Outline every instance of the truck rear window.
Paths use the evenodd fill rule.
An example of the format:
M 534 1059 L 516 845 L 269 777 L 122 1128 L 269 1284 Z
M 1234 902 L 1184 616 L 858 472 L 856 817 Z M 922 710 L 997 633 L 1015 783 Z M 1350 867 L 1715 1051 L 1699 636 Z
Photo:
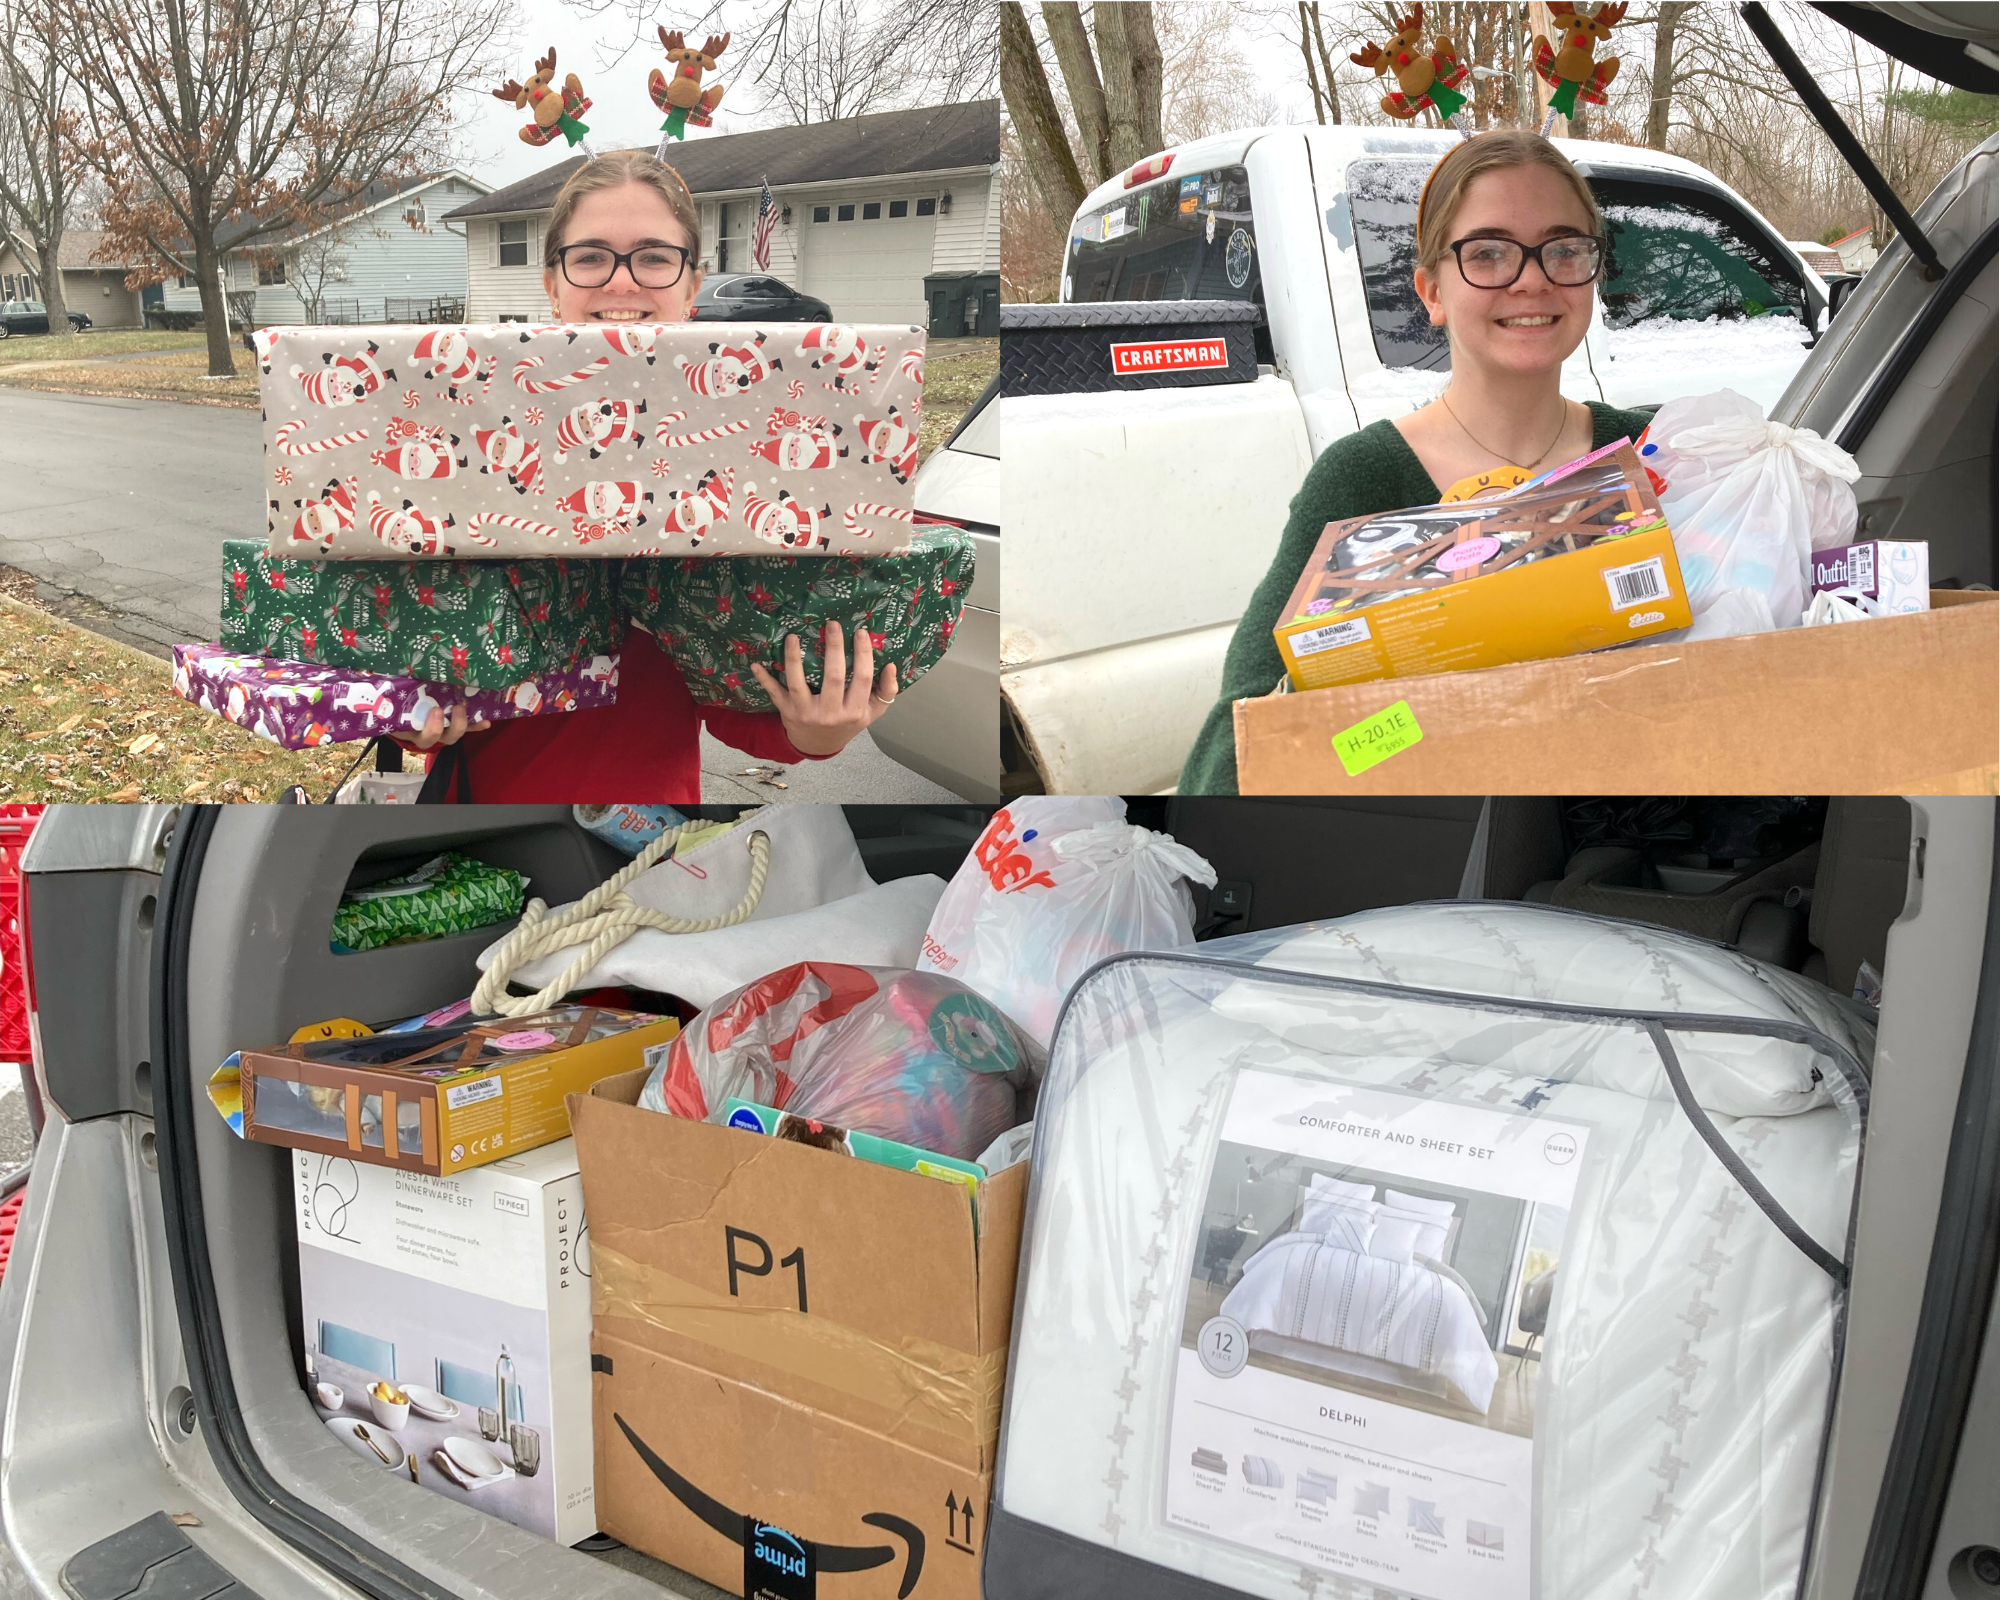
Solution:
M 1670 324 L 1739 323 L 1773 317 L 1790 321 L 1795 335 L 1807 320 L 1808 295 L 1796 269 L 1746 216 L 1721 195 L 1621 177 L 1599 176 L 1590 181 L 1606 220 L 1609 250 L 1600 290 L 1607 330 L 1614 337 L 1631 328 L 1659 329 Z M 1412 160 L 1365 160 L 1347 167 L 1346 188 L 1378 357 L 1386 367 L 1449 370 L 1449 348 L 1441 330 L 1431 325 L 1414 288 L 1416 206 L 1432 163 Z
M 1261 302 L 1261 285 L 1248 175 L 1240 165 L 1174 176 L 1079 214 L 1071 225 L 1063 294 L 1065 303 L 1206 299 Z

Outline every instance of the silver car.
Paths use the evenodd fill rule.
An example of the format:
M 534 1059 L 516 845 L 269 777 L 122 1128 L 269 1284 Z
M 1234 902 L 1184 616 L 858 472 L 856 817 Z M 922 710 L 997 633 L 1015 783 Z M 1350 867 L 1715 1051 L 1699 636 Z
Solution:
M 913 483 L 917 523 L 956 525 L 971 534 L 977 555 L 974 580 L 951 651 L 870 730 L 875 745 L 897 762 L 969 800 L 991 801 L 1000 799 L 999 719 L 1000 461 L 998 378 L 974 403 L 950 438 L 923 463 Z

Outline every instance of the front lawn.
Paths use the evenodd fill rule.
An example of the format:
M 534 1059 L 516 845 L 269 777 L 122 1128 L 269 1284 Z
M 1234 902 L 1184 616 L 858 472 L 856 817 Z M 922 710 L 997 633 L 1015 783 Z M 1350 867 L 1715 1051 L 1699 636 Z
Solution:
M 109 355 L 205 348 L 201 332 L 173 332 L 136 329 L 90 330 L 68 338 L 54 335 L 14 335 L 0 341 L 0 366 L 24 361 L 67 360 Z

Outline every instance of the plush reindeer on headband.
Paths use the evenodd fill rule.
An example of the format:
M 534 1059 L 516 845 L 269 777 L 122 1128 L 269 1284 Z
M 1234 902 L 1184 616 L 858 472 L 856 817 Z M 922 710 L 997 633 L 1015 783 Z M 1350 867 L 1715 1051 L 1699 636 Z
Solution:
M 512 79 L 491 93 L 497 98 L 524 110 L 532 108 L 534 121 L 519 130 L 519 138 L 534 147 L 546 146 L 561 132 L 574 147 L 589 129 L 578 119 L 593 103 L 584 96 L 578 76 L 571 72 L 559 94 L 553 87 L 557 51 L 552 47 L 536 64 L 537 71 L 524 84 Z M 588 145 L 584 146 L 585 155 L 592 155 Z
M 1399 87 L 1380 102 L 1384 111 L 1398 120 L 1413 120 L 1423 109 L 1436 109 L 1441 119 L 1449 121 L 1467 100 L 1456 88 L 1470 76 L 1449 37 L 1440 34 L 1432 47 L 1426 48 L 1422 36 L 1424 6 L 1417 2 L 1407 16 L 1395 19 L 1395 31 L 1387 48 L 1368 42 L 1361 53 L 1349 56 L 1354 63 L 1373 70 L 1377 77 L 1393 72 Z
M 711 127 L 712 114 L 725 93 L 724 85 L 714 84 L 703 90 L 702 79 L 704 72 L 713 72 L 732 35 L 710 36 L 699 50 L 688 45 L 680 32 L 657 27 L 668 60 L 674 69 L 671 78 L 654 67 L 648 78 L 649 93 L 656 107 L 667 114 L 661 144 L 663 149 L 667 138 L 684 139 L 687 125 Z
M 1598 106 L 1607 102 L 1604 91 L 1619 70 L 1620 58 L 1593 59 L 1597 43 L 1610 39 L 1612 27 L 1622 20 L 1629 6 L 1625 3 L 1599 5 L 1590 16 L 1568 0 L 1553 0 L 1547 10 L 1562 37 L 1563 49 L 1556 51 L 1545 36 L 1535 37 L 1532 64 L 1538 75 L 1555 90 L 1549 102 L 1549 112 L 1573 116 L 1578 98 Z M 1545 120 L 1544 133 L 1553 120 Z

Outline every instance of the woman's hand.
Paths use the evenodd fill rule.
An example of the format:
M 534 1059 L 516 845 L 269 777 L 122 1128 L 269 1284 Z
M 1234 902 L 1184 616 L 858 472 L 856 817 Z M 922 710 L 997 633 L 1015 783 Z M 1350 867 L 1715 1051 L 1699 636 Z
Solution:
M 406 749 L 421 753 L 458 742 L 469 732 L 484 732 L 492 725 L 486 721 L 468 722 L 465 705 L 460 704 L 453 707 L 448 722 L 442 709 L 434 706 L 428 716 L 423 733 L 416 735 L 399 734 L 392 737 Z
M 844 634 L 838 623 L 826 624 L 823 686 L 815 696 L 805 678 L 801 643 L 796 635 L 787 635 L 785 649 L 785 681 L 783 685 L 762 663 L 753 663 L 750 670 L 773 703 L 791 743 L 805 756 L 827 756 L 836 754 L 887 710 L 899 693 L 895 664 L 886 665 L 875 679 L 872 641 L 866 629 L 857 632 L 853 675 L 849 682 Z

